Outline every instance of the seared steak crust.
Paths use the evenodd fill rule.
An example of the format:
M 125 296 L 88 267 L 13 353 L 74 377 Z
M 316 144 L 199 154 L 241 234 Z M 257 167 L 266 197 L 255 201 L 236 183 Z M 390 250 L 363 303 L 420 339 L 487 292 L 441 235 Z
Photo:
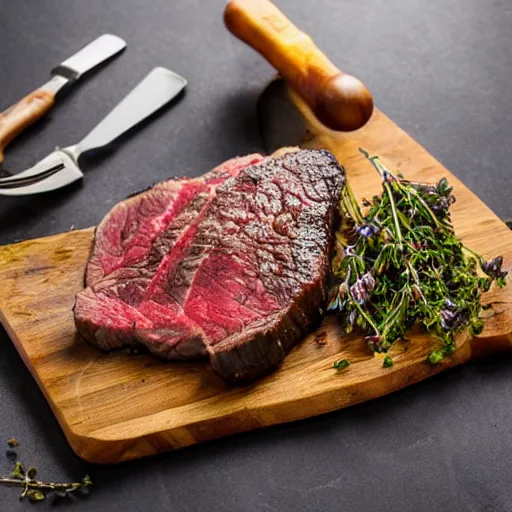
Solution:
M 274 368 L 320 317 L 319 311 L 326 301 L 326 285 L 338 198 L 344 183 L 344 171 L 329 152 L 314 150 L 299 150 L 276 158 L 254 155 L 229 161 L 201 178 L 166 181 L 117 205 L 98 226 L 94 249 L 87 270 L 85 291 L 78 294 L 75 307 L 75 321 L 80 332 L 91 342 L 105 349 L 142 343 L 162 358 L 209 357 L 213 367 L 225 380 L 235 382 L 252 380 Z

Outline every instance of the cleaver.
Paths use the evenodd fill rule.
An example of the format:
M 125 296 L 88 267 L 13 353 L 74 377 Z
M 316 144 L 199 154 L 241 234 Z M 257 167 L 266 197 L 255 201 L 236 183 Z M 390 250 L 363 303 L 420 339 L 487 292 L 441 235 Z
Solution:
M 224 20 L 227 27 L 233 34 L 260 53 L 280 73 L 261 94 L 258 106 L 258 120 L 267 151 L 271 152 L 279 147 L 294 145 L 308 137 L 308 125 L 305 121 L 303 109 L 308 110 L 324 128 L 331 131 L 351 132 L 365 125 L 373 114 L 373 101 L 371 93 L 360 80 L 339 70 L 319 49 L 308 35 L 302 32 L 288 20 L 284 14 L 268 0 L 232 0 L 225 9 Z

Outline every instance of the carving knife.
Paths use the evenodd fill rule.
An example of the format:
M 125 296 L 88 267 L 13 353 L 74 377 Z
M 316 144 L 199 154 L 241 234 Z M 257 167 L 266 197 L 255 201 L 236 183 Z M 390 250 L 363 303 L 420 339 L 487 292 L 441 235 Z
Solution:
M 52 78 L 48 82 L 19 101 L 0 114 L 0 165 L 4 157 L 3 153 L 6 146 L 20 133 L 27 127 L 44 116 L 52 107 L 55 101 L 56 94 L 64 87 L 78 80 L 81 76 L 101 63 L 122 51 L 126 46 L 125 40 L 110 34 L 104 34 L 97 38 L 51 71 Z

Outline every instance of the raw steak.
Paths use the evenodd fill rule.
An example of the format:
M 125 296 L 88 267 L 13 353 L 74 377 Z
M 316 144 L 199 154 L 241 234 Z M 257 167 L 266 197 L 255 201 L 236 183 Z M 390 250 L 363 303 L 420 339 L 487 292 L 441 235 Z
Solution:
M 141 344 L 162 357 L 173 359 L 208 356 L 215 371 L 228 381 L 246 381 L 254 379 L 276 367 L 290 349 L 320 317 L 320 310 L 326 299 L 326 285 L 337 203 L 344 180 L 343 170 L 329 152 L 315 150 L 300 150 L 275 158 L 255 155 L 231 160 L 201 178 L 173 180 L 162 183 L 117 205 L 97 228 L 94 250 L 87 269 L 86 290 L 78 294 L 75 306 L 75 319 L 78 330 L 90 341 L 104 349 Z

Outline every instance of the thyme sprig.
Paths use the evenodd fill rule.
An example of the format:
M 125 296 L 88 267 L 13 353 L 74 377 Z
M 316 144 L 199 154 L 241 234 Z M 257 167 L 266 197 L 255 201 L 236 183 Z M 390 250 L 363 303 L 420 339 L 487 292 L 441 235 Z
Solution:
M 343 221 L 336 237 L 336 253 L 331 265 L 336 282 L 331 291 L 329 309 L 339 312 L 346 332 L 350 332 L 357 324 L 366 334 L 366 342 L 373 353 L 387 352 L 394 341 L 404 338 L 407 330 L 417 323 L 442 343 L 428 355 L 430 362 L 436 364 L 455 350 L 455 336 L 468 327 L 472 335 L 480 334 L 484 325 L 480 317 L 482 293 L 489 290 L 494 281 L 498 287 L 504 286 L 507 273 L 502 269 L 503 259 L 501 255 L 486 262 L 482 257 L 465 247 L 456 236 L 450 219 L 449 208 L 455 201 L 451 187 L 445 178 L 434 184 L 420 183 L 407 180 L 401 175 L 395 176 L 379 159 L 360 149 L 381 177 L 383 185 L 382 194 L 362 203 L 367 208 L 364 215 L 350 187 L 346 186 L 341 196 L 340 207 Z M 392 366 L 392 360 L 386 356 L 384 367 Z
M 21 462 L 17 461 L 11 473 L 8 477 L 0 477 L 0 484 L 4 485 L 22 487 L 23 489 L 19 499 L 27 498 L 32 502 L 43 501 L 49 492 L 60 498 L 65 498 L 78 492 L 87 493 L 92 484 L 91 478 L 87 475 L 79 482 L 64 483 L 50 482 L 45 482 L 35 479 L 38 470 L 34 467 L 25 468 Z

